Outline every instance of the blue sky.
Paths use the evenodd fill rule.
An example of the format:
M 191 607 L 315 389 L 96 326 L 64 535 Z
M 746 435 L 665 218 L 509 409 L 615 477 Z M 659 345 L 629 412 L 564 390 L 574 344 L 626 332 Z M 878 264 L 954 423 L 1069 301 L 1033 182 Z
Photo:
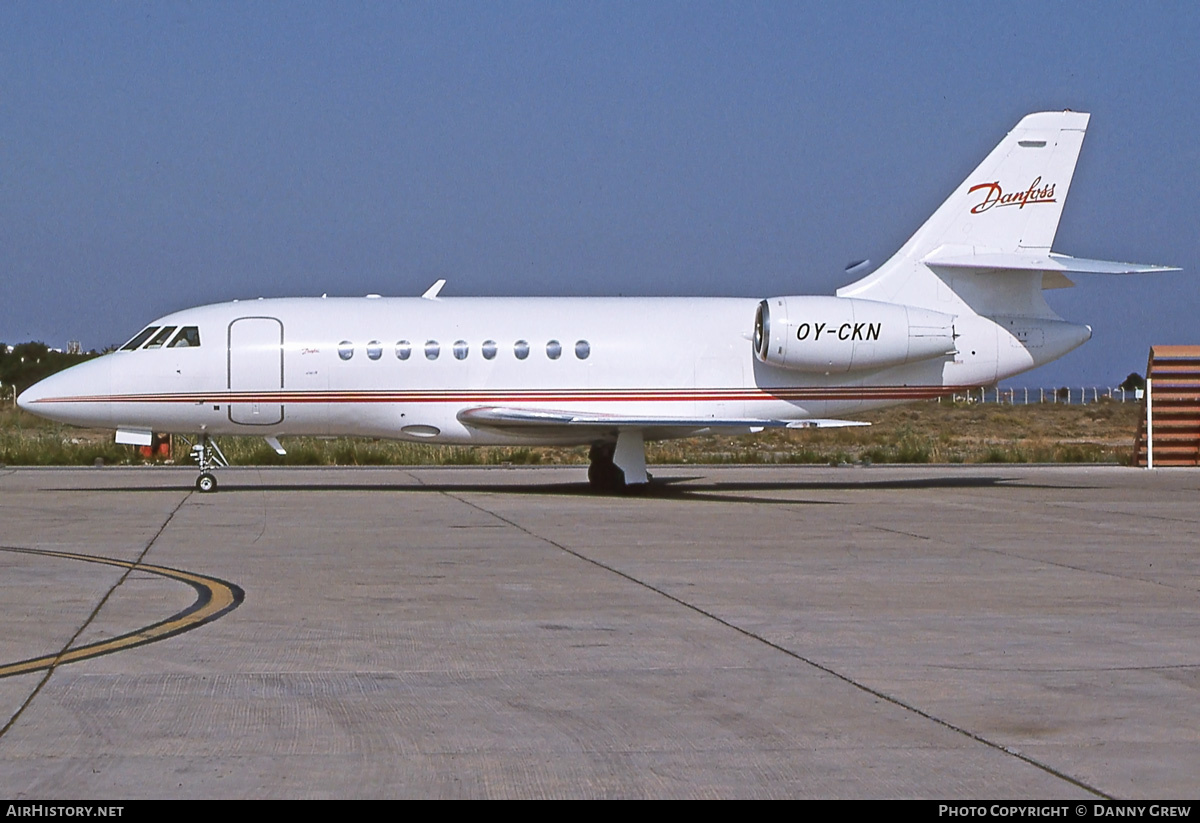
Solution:
M 1198 343 L 1200 237 L 1194 193 L 1200 190 L 1200 7 L 1193 3 L 334 3 L 6 3 L 0 12 L 0 341 L 81 339 L 86 348 L 121 342 L 154 317 L 190 305 L 256 296 L 418 294 L 438 277 L 450 280 L 443 294 L 826 295 L 849 280 L 843 268 L 854 259 L 883 263 L 1026 112 L 1066 108 L 1092 112 L 1092 121 L 1054 249 L 1077 256 L 1182 266 L 1185 273 L 1131 278 L 1082 278 L 1079 287 L 1049 295 L 1065 318 L 1094 325 L 1091 343 L 1013 384 L 1110 384 L 1143 367 L 1151 343 Z

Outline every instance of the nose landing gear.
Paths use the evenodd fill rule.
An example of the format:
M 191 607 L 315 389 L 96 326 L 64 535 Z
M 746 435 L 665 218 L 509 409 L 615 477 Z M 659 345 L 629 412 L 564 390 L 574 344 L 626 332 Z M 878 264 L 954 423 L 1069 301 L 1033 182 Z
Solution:
M 196 489 L 202 493 L 216 492 L 217 487 L 217 480 L 212 470 L 216 468 L 228 466 L 228 462 L 214 439 L 205 434 L 201 434 L 191 449 L 191 456 L 197 463 L 201 473 L 197 479 L 195 485 Z

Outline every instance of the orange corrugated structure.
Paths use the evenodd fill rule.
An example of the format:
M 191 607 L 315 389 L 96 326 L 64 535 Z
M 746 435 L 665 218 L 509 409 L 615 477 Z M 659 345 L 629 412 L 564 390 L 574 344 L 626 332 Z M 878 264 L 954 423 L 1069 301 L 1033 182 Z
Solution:
M 1133 455 L 1133 465 L 1159 467 L 1200 465 L 1200 346 L 1171 345 L 1151 347 L 1147 369 L 1147 413 L 1140 422 Z

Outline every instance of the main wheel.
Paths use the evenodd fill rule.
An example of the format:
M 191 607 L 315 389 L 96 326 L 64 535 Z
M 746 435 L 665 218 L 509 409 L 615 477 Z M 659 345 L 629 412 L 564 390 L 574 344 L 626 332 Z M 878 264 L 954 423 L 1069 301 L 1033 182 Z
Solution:
M 609 492 L 622 490 L 625 486 L 623 471 L 610 461 L 598 461 L 591 464 L 588 470 L 588 478 L 591 488 L 595 491 Z
M 197 490 L 203 493 L 207 493 L 215 491 L 217 487 L 217 481 L 214 475 L 206 472 L 200 475 L 197 480 L 195 485 Z

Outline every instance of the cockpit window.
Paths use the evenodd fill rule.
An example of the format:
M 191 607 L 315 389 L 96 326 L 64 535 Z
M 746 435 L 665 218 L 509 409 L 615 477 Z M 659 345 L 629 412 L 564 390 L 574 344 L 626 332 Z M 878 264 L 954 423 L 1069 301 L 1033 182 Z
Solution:
M 144 347 L 145 350 L 160 348 L 170 337 L 177 327 L 173 326 L 165 326 L 158 333 L 154 335 Z
M 169 344 L 168 348 L 185 347 L 200 347 L 200 339 L 198 327 L 192 326 L 190 327 L 183 327 Z
M 123 346 L 121 348 L 122 351 L 132 351 L 138 348 L 152 335 L 160 328 L 156 326 L 150 326 L 143 330 Z

